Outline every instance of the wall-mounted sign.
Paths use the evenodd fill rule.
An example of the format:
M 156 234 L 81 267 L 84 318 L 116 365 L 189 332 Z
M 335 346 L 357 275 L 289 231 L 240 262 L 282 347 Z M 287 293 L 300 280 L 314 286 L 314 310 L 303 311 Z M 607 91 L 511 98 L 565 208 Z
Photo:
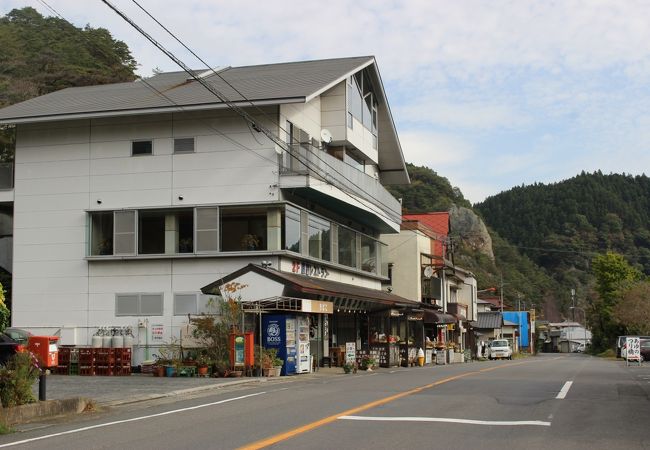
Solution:
M 390 316 L 393 317 L 398 317 L 404 315 L 398 311 L 400 310 L 391 309 L 390 312 Z
M 314 300 L 307 300 L 303 299 L 301 309 L 304 312 L 316 313 L 327 314 L 333 314 L 333 302 L 320 301 Z
M 291 272 L 313 277 L 324 278 L 328 278 L 329 274 L 327 267 L 294 260 L 292 264 Z
M 150 326 L 151 334 L 151 341 L 155 343 L 156 342 L 162 342 L 164 339 L 164 325 L 162 324 L 153 324 Z
M 422 321 L 423 319 L 423 313 L 417 313 L 413 314 L 409 314 L 407 317 L 407 320 L 410 321 Z

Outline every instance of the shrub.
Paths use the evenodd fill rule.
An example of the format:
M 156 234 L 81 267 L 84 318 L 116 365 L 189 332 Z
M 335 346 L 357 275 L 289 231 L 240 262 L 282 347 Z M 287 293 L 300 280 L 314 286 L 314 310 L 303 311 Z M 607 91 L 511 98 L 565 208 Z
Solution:
M 32 388 L 41 373 L 37 358 L 30 352 L 20 352 L 11 357 L 7 362 L 5 366 L 0 366 L 0 400 L 3 407 L 10 407 L 35 402 L 36 400 L 32 392 Z

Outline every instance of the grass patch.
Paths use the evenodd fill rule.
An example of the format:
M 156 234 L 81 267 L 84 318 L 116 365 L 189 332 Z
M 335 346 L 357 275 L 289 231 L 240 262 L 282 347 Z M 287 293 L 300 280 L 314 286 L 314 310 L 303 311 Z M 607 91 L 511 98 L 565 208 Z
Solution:
M 596 355 L 599 357 L 615 359 L 616 358 L 616 354 L 614 350 L 610 349 L 608 349 L 603 352 Z
M 8 434 L 13 432 L 13 429 L 3 423 L 0 423 L 0 435 L 3 435 Z

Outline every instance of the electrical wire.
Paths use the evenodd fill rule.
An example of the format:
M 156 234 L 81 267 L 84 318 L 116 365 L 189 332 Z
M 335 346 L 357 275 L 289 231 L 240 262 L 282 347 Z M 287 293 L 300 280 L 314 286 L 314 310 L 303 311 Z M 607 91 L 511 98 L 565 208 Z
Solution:
M 198 120 L 208 128 L 240 148 L 249 152 L 255 156 L 275 165 L 277 164 L 277 160 L 267 158 L 256 151 L 248 147 L 219 130 L 207 121 L 201 118 Z M 148 82 L 146 78 L 141 77 L 137 79 L 151 90 L 166 100 L 170 104 L 185 112 L 189 111 L 181 105 L 175 102 L 167 95 Z M 54 14 L 72 26 L 75 26 L 55 9 L 44 0 L 37 0 Z M 87 36 L 82 33 L 82 37 L 97 50 L 105 56 L 110 57 L 103 48 L 95 45 Z
M 197 76 L 194 72 L 170 51 L 163 46 L 125 14 L 107 0 L 100 0 L 115 12 L 186 72 L 191 77 L 252 125 L 257 130 L 263 133 L 273 142 L 320 176 L 323 181 L 339 188 L 344 193 L 353 199 L 359 201 L 367 207 L 381 205 L 384 214 L 378 214 L 386 219 L 401 222 L 401 215 L 391 216 L 392 208 L 378 199 L 348 178 L 336 168 L 320 157 L 317 152 L 307 149 L 317 158 L 358 190 L 373 199 L 375 203 L 371 203 L 348 192 L 349 187 L 344 184 L 338 186 L 332 181 L 328 179 L 328 173 L 319 173 L 320 168 L 314 168 L 308 160 L 301 159 L 301 155 L 290 153 L 289 144 L 282 140 L 267 128 L 258 122 L 235 103 L 229 100 L 225 95 L 210 84 L 202 77 Z M 247 102 L 252 105 L 254 104 L 242 94 L 200 58 L 139 4 L 134 2 L 141 9 L 175 39 L 232 88 Z M 302 144 L 298 140 L 294 139 L 298 145 Z M 315 147 L 309 143 L 307 145 L 311 148 Z M 292 139 L 291 134 L 286 134 Z M 283 129 L 279 124 L 279 129 Z
M 192 71 L 173 55 L 161 46 L 150 36 L 136 24 L 107 1 L 101 0 L 106 4 L 131 25 L 142 34 L 182 68 L 187 73 L 204 86 L 243 118 L 249 128 L 252 124 L 258 129 L 267 131 L 267 135 L 274 143 L 278 144 L 286 151 L 286 143 L 282 141 L 275 135 L 269 136 L 270 130 L 264 128 L 248 114 L 241 114 L 243 110 L 234 105 L 221 93 L 208 87 L 204 80 L 197 79 L 196 74 Z M 155 21 L 200 61 L 250 104 L 267 117 L 270 117 L 264 111 L 247 98 L 235 87 L 214 70 L 194 52 L 175 36 L 140 5 L 134 1 L 134 3 Z M 231 138 L 215 128 L 206 122 L 203 122 L 211 129 L 234 144 L 243 149 L 251 152 L 255 155 L 276 165 L 278 161 L 269 159 Z M 182 111 L 186 111 L 183 107 L 172 100 L 166 95 L 152 85 L 143 78 L 139 80 L 144 83 L 148 88 L 154 91 L 168 102 L 178 107 Z M 314 155 L 360 191 L 370 196 L 370 194 L 350 180 L 311 150 Z M 363 199 L 350 194 L 346 189 L 339 187 L 344 194 L 368 207 L 374 205 Z M 318 173 L 311 165 L 309 161 L 302 158 L 302 155 L 293 153 L 289 151 L 290 155 L 307 167 Z M 42 4 L 60 18 L 70 24 L 72 24 L 44 0 L 37 0 Z M 395 217 L 375 211 L 379 216 L 391 221 L 400 221 Z M 392 210 L 387 205 L 375 198 L 375 203 L 380 205 L 387 210 Z M 335 185 L 328 178 L 327 173 L 321 176 L 326 183 Z M 102 49 L 98 48 L 105 56 L 109 56 Z M 304 145 L 296 140 L 297 143 L 307 150 Z M 309 147 L 315 147 L 309 143 Z M 291 138 L 290 133 L 286 134 Z M 278 125 L 281 130 L 283 128 Z

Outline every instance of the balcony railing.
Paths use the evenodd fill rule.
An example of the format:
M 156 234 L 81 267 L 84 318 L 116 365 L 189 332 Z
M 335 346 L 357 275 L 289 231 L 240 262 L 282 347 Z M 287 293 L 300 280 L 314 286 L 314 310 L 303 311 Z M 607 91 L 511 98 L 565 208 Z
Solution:
M 331 183 L 340 189 L 355 195 L 377 206 L 393 220 L 399 223 L 401 222 L 401 205 L 398 200 L 393 197 L 376 178 L 368 175 L 323 151 L 308 149 L 301 145 L 290 145 L 290 151 L 284 154 L 280 171 L 282 175 L 306 174 Z
M 13 176 L 14 168 L 14 163 L 0 163 L 0 190 L 9 190 L 13 189 L 14 185 L 14 180 Z

